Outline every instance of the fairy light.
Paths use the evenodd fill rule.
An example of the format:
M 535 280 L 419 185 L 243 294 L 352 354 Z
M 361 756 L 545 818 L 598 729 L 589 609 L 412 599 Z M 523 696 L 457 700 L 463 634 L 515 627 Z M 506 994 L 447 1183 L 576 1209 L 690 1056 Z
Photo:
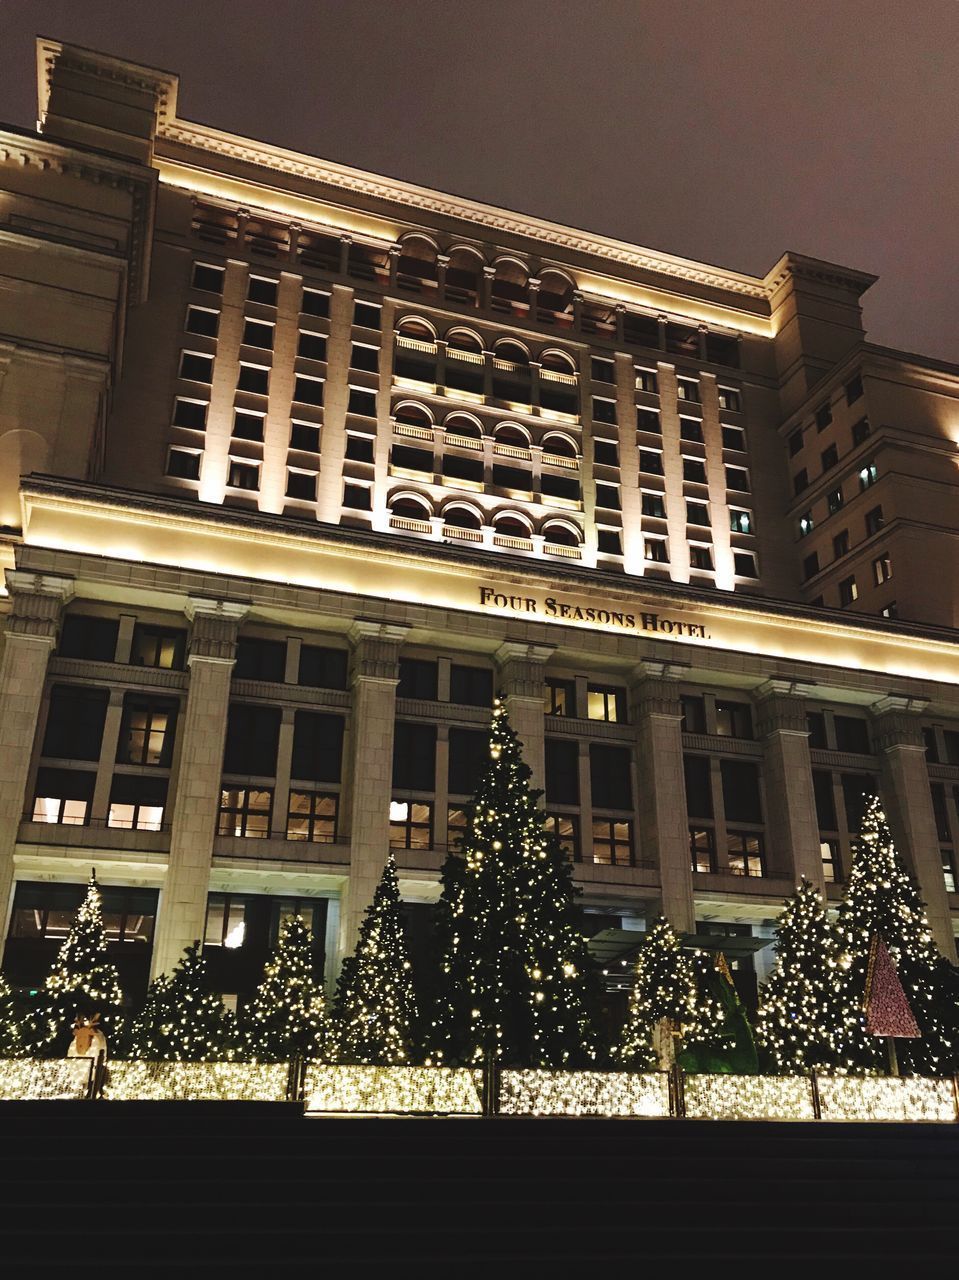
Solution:
M 437 1114 L 478 1115 L 482 1113 L 482 1071 L 474 1069 L 426 1067 L 336 1066 L 313 1063 L 307 1066 L 305 1081 L 306 1112 L 366 1114 Z
M 643 938 L 637 953 L 627 1016 L 619 1048 L 619 1059 L 625 1064 L 640 1068 L 659 1066 L 653 1039 L 657 1026 L 668 1020 L 680 1032 L 694 1024 L 696 987 L 694 973 L 689 960 L 680 949 L 679 940 L 665 918 L 659 917 Z
M 93 1062 L 88 1058 L 69 1059 L 0 1059 L 0 1101 L 45 1100 L 77 1100 L 86 1098 Z
M 806 1077 L 780 1078 L 772 1077 L 696 1074 L 685 1076 L 683 1088 L 686 1118 L 732 1120 L 742 1119 L 811 1120 L 815 1118 L 812 1084 Z
M 237 1101 L 278 1102 L 285 1101 L 289 1070 L 289 1063 L 189 1062 L 147 1061 L 112 1061 L 109 1067 L 104 1097 L 112 1101 Z
M 243 1011 L 240 1030 L 244 1053 L 260 1061 L 284 1061 L 294 1056 L 306 1057 L 323 1056 L 329 1035 L 322 987 L 313 976 L 313 948 L 309 928 L 301 916 L 293 915 L 282 923 L 276 948 L 265 967 L 263 979 L 250 1005 Z
M 918 1077 L 894 1078 L 871 1078 L 834 1077 L 818 1079 L 822 1119 L 827 1120 L 882 1121 L 920 1121 L 953 1122 L 957 1119 L 956 1099 L 952 1080 L 941 1080 Z
M 581 1072 L 552 1072 L 532 1070 L 504 1070 L 500 1078 L 499 1112 L 506 1115 L 639 1117 L 662 1118 L 670 1115 L 670 1099 L 667 1073 Z
M 217 1058 L 232 1058 L 235 1052 L 235 1029 L 232 1015 L 228 1015 L 219 996 L 208 991 L 206 985 L 206 967 L 196 941 L 186 951 L 171 975 L 158 975 L 150 985 L 144 1007 L 134 1020 L 130 1036 L 130 1058 L 154 1061 L 194 1062 Z

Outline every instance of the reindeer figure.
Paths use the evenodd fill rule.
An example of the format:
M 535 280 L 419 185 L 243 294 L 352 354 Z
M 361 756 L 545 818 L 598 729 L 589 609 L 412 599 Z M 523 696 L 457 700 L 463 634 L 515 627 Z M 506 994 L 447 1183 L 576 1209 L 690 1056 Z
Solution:
M 73 1026 L 73 1039 L 67 1050 L 67 1058 L 97 1058 L 102 1053 L 104 1063 L 107 1058 L 107 1043 L 105 1035 L 99 1026 L 100 1014 L 96 1013 L 89 1017 L 78 1015 Z

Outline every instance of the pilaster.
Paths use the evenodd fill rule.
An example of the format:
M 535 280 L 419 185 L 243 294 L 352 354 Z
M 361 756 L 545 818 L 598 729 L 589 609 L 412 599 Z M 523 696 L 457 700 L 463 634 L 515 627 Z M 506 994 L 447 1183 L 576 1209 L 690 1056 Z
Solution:
M 532 772 L 531 786 L 545 792 L 545 664 L 553 652 L 552 646 L 505 641 L 494 655 L 499 669 L 499 691 L 508 712 L 511 724 L 522 744 L 524 760 Z
M 788 681 L 768 680 L 756 691 L 755 703 L 758 733 L 762 742 L 766 806 L 767 852 L 771 874 L 790 875 L 797 883 L 803 878 L 810 880 L 824 896 L 825 887 L 804 699 L 797 685 Z

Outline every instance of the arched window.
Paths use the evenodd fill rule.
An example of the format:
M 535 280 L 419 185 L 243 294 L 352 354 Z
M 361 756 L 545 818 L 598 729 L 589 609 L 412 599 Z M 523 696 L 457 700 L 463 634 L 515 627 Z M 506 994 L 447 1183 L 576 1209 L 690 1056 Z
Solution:
M 494 526 L 496 534 L 529 540 L 532 529 L 528 521 L 515 512 L 505 512 L 495 517 Z
M 425 407 L 414 402 L 407 401 L 396 405 L 393 411 L 393 417 L 397 423 L 424 428 L 432 428 L 433 422 L 431 415 Z
M 397 333 L 403 337 L 433 343 L 436 338 L 435 330 L 427 321 L 419 317 L 404 317 L 397 325 Z
M 528 353 L 520 344 L 509 340 L 504 340 L 497 344 L 494 352 L 493 379 L 493 395 L 495 399 L 522 406 L 532 405 L 531 378 Z M 504 362 L 506 368 L 499 362 Z
M 482 518 L 476 509 L 460 504 L 456 504 L 446 508 L 443 513 L 444 523 L 452 527 L 466 529 L 479 530 L 482 525 Z
M 540 287 L 538 297 L 538 318 L 546 322 L 564 325 L 573 325 L 573 300 L 574 284 L 565 274 L 553 269 L 544 269 L 540 274 Z
M 449 262 L 446 272 L 446 298 L 464 305 L 475 307 L 479 306 L 480 282 L 484 261 L 479 251 L 464 247 L 450 249 Z
M 555 372 L 568 375 L 576 373 L 577 369 L 575 361 L 571 354 L 558 349 L 550 349 L 543 352 L 540 356 L 540 368 L 549 372 Z
M 392 498 L 389 503 L 391 515 L 402 518 L 423 521 L 428 521 L 432 513 L 426 500 L 416 496 L 407 494 L 401 494 Z
M 492 282 L 491 295 L 491 305 L 496 310 L 524 314 L 528 313 L 529 291 L 528 286 L 529 272 L 525 265 L 516 259 L 502 258 L 494 264 L 496 273 Z
M 436 381 L 436 360 L 435 331 L 428 322 L 418 317 L 406 317 L 398 323 L 394 355 L 394 373 L 397 378 L 410 382 L 424 384 L 432 389 Z
M 573 440 L 566 436 L 552 431 L 542 438 L 542 446 L 545 454 L 557 455 L 565 458 L 576 459 L 578 455 L 577 447 Z
M 579 547 L 581 539 L 577 531 L 571 526 L 565 523 L 557 521 L 551 521 L 546 524 L 543 529 L 546 545 L 550 544 L 568 547 Z
M 413 235 L 405 238 L 401 243 L 401 251 L 397 268 L 397 282 L 400 287 L 412 292 L 418 292 L 424 287 L 435 287 L 437 276 L 437 246 L 425 236 Z
M 481 441 L 483 434 L 481 424 L 466 414 L 456 413 L 448 416 L 443 424 L 446 433 Z
M 576 379 L 577 367 L 573 357 L 567 352 L 557 349 L 550 349 L 543 352 L 540 357 L 540 405 L 542 410 L 576 416 L 579 412 L 579 387 Z
M 506 339 L 497 343 L 494 350 L 494 354 L 497 359 L 508 361 L 519 366 L 529 367 L 529 354 L 523 345 L 513 340 Z
M 456 328 L 448 332 L 445 339 L 448 350 L 464 351 L 482 355 L 484 349 L 482 341 L 478 335 L 471 330 Z
M 494 429 L 494 438 L 497 443 L 511 445 L 522 448 L 528 448 L 530 444 L 530 435 L 526 429 L 514 423 L 501 423 Z
M 477 334 L 465 329 L 452 329 L 447 333 L 446 386 L 452 390 L 466 392 L 473 398 L 483 397 L 485 386 L 485 363 L 483 343 Z

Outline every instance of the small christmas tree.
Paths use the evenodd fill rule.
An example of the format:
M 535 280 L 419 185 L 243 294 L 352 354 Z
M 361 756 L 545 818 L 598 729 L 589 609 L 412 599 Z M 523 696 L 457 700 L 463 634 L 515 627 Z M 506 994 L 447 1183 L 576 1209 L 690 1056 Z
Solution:
M 187 948 L 172 974 L 157 976 L 149 986 L 144 1007 L 133 1021 L 130 1031 L 128 1053 L 130 1057 L 155 1061 L 203 1061 L 233 1057 L 234 1025 L 219 996 L 208 992 L 205 985 L 205 965 L 198 941 Z
M 244 1054 L 260 1061 L 285 1061 L 295 1056 L 310 1058 L 321 1056 L 326 1034 L 325 1002 L 322 989 L 313 976 L 313 952 L 309 929 L 301 916 L 293 916 L 282 924 L 276 949 L 266 966 L 263 979 L 252 1002 L 244 1011 L 242 1019 L 242 1041 Z
M 24 1017 L 15 994 L 6 979 L 0 974 L 0 1058 L 16 1058 L 26 1056 L 28 1049 L 28 1035 Z
M 766 1069 L 777 1075 L 807 1074 L 814 1071 L 827 1071 L 836 1065 L 839 1056 L 838 1029 L 840 1014 L 836 998 L 837 968 L 835 935 L 819 892 L 808 880 L 803 880 L 781 913 L 776 926 L 776 967 L 762 990 L 757 1025 L 757 1036 Z
M 696 950 L 691 954 L 696 983 L 696 1019 L 684 1036 L 679 1063 L 684 1070 L 693 1073 L 755 1074 L 758 1069 L 757 1053 L 751 1026 L 734 984 L 733 979 L 724 955 Z
M 98 1013 L 108 1035 L 118 1017 L 123 997 L 116 968 L 107 958 L 107 944 L 103 923 L 101 894 L 93 871 L 83 902 L 45 982 L 36 1018 L 33 1051 L 43 1054 L 65 1052 L 76 1016 Z
M 394 854 L 390 851 L 382 877 L 362 924 L 355 953 L 343 961 L 334 1007 L 334 1033 L 338 1059 L 343 1063 L 377 1065 L 405 1065 L 411 1062 L 413 1030 L 416 1013 L 411 971 L 401 917 L 399 889 Z
M 675 1057 L 675 1040 L 696 1023 L 696 984 L 692 964 L 680 948 L 679 940 L 665 918 L 659 917 L 643 938 L 637 953 L 634 985 L 630 996 L 628 1013 L 621 1040 L 619 1056 L 624 1064 L 636 1070 L 667 1066 Z
M 855 843 L 850 878 L 837 923 L 838 949 L 838 994 L 840 1002 L 840 1066 L 847 1071 L 884 1070 L 887 1049 L 881 1037 L 868 1035 L 864 999 L 870 952 L 875 934 L 884 939 L 922 1038 L 900 1041 L 899 1063 L 905 1073 L 924 1075 L 952 1074 L 957 1066 L 957 1012 L 949 991 L 949 967 L 937 951 L 920 897 L 898 854 L 878 797 L 872 797 L 866 806 L 859 838 Z
M 505 706 L 495 702 L 490 733 L 489 762 L 477 787 L 460 849 L 449 853 L 443 873 L 443 890 L 438 908 L 442 987 L 429 1037 L 432 1061 L 474 1063 L 491 1053 L 507 1064 L 528 1067 L 560 1067 L 595 1061 L 596 1051 L 589 1010 L 594 980 L 576 902 L 570 862 L 555 835 L 544 830 L 544 814 L 537 804 L 540 793 L 529 787 L 530 771 L 522 760 L 521 745 L 510 725 Z

